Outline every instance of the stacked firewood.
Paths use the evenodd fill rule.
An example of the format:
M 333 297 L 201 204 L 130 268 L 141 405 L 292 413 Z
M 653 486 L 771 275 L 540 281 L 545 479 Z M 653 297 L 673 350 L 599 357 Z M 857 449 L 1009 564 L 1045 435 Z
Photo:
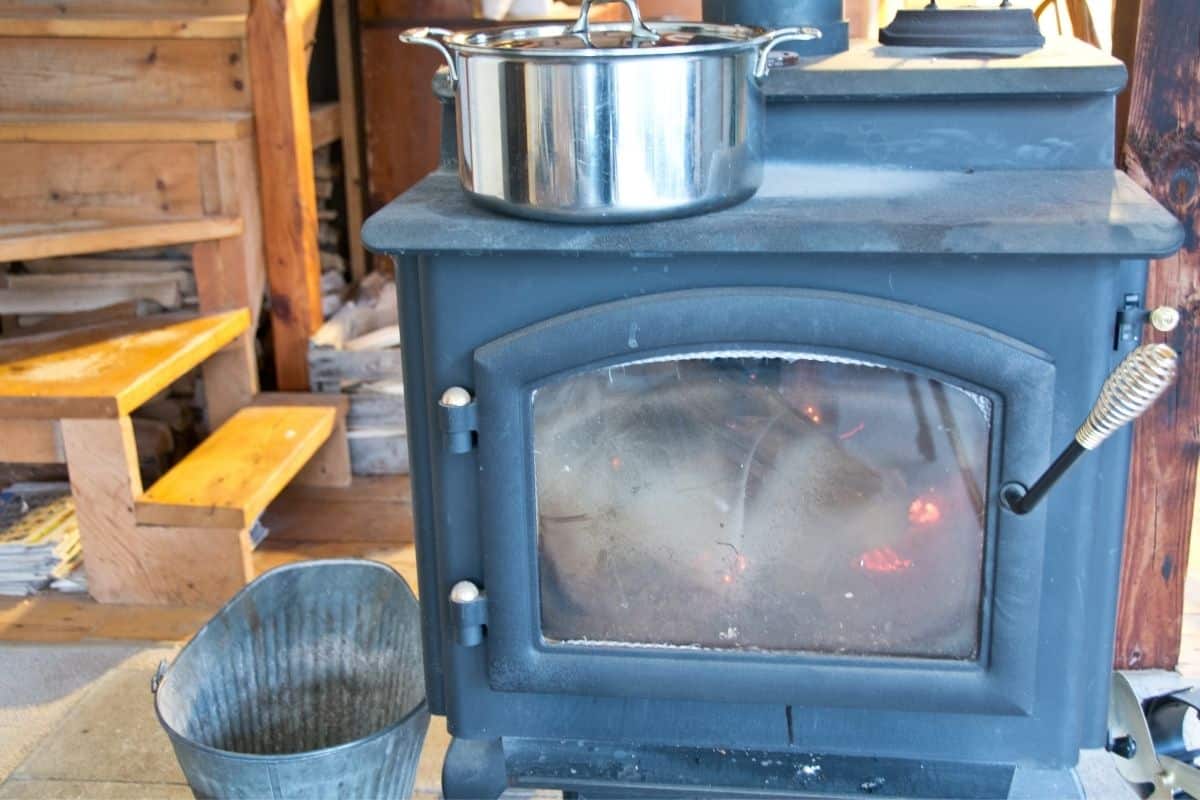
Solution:
M 1 268 L 3 305 L 0 309 L 4 335 L 19 335 L 65 329 L 150 315 L 158 312 L 197 308 L 196 286 L 189 248 L 161 248 L 145 250 L 108 252 L 90 255 L 31 260 Z M 5 313 L 10 304 L 14 313 Z
M 329 318 L 341 306 L 346 289 L 348 272 L 346 259 L 343 254 L 345 224 L 336 201 L 337 190 L 341 184 L 341 166 L 332 158 L 333 144 L 314 150 L 314 173 L 318 210 L 318 241 L 321 264 L 322 317 Z
M 350 291 L 348 299 L 310 340 L 309 357 L 310 384 L 313 391 L 344 393 L 351 396 L 347 427 L 353 473 L 361 475 L 407 473 L 408 467 L 397 298 L 393 279 L 385 273 L 371 272 Z

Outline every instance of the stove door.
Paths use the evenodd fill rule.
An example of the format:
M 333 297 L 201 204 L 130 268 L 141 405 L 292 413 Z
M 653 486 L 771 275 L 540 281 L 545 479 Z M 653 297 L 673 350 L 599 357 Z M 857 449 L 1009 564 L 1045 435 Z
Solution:
M 1039 552 L 1010 546 L 1022 525 L 1041 541 L 1039 525 L 999 511 L 996 488 L 1010 476 L 1036 472 L 1016 465 L 1045 455 L 1053 369 L 1043 357 L 1012 339 L 918 309 L 851 296 L 800 292 L 711 289 L 625 301 L 558 318 L 487 346 L 477 353 L 483 504 L 491 679 L 496 688 L 598 692 L 597 686 L 622 682 L 618 693 L 708 697 L 711 689 L 781 699 L 777 689 L 802 690 L 804 674 L 834 684 L 856 667 L 868 666 L 899 689 L 913 669 L 941 671 L 962 702 L 1018 705 L 1032 689 L 1032 665 L 993 608 L 1027 606 L 1034 620 L 1036 587 L 1003 579 L 1036 564 Z

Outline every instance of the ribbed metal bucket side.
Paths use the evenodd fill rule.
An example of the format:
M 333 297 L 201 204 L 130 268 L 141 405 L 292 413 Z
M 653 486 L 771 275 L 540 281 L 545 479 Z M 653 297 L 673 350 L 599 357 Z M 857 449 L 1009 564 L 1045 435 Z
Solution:
M 369 561 L 333 560 L 288 565 L 266 573 L 235 596 L 185 647 L 163 678 L 156 694 L 156 709 L 197 796 L 244 797 L 407 796 L 428 722 L 424 699 L 419 607 L 403 579 L 388 566 Z

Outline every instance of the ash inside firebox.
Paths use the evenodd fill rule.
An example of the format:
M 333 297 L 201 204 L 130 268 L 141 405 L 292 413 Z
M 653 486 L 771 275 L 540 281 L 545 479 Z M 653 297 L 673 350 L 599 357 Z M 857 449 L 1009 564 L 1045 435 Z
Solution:
M 914 656 L 968 659 L 978 656 L 991 402 L 986 396 L 932 378 L 884 366 L 818 356 L 754 353 L 726 354 L 643 362 L 573 376 L 537 389 L 533 405 L 543 635 L 550 641 Z

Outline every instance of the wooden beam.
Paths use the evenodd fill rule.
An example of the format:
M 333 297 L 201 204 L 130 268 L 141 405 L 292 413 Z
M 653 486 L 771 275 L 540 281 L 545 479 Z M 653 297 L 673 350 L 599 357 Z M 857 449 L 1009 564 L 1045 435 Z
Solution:
M 1115 661 L 1117 668 L 1174 668 L 1179 657 L 1183 599 L 1196 479 L 1196 459 L 1200 414 L 1200 255 L 1200 84 L 1195 77 L 1200 73 L 1200 14 L 1196 13 L 1195 0 L 1141 0 L 1124 159 L 1130 175 L 1182 220 L 1188 232 L 1183 251 L 1151 265 L 1146 306 L 1168 305 L 1181 309 L 1183 318 L 1178 328 L 1166 336 L 1150 331 L 1148 338 L 1167 341 L 1180 352 L 1182 368 L 1177 385 L 1135 425 L 1135 454 L 1131 472 Z
M 1124 63 L 1131 76 L 1133 72 L 1136 49 L 1141 0 L 1114 0 L 1112 19 L 1112 53 Z M 1124 168 L 1124 152 L 1125 136 L 1129 118 L 1129 108 L 1132 79 L 1118 95 L 1116 102 L 1116 128 L 1115 151 L 1118 168 Z
M 314 150 L 328 145 L 338 140 L 341 135 L 341 116 L 338 102 L 329 102 L 313 106 L 310 112 L 310 123 L 312 142 L 312 146 Z
M 360 120 L 360 79 L 355 44 L 357 40 L 354 9 L 350 0 L 333 0 L 333 17 L 335 37 L 341 131 L 340 135 L 351 277 L 356 281 L 366 273 L 366 252 L 361 243 L 361 229 L 364 218 L 365 197 L 363 179 L 362 146 Z
M 142 489 L 132 423 L 128 416 L 112 419 L 74 419 L 61 421 L 61 428 L 72 492 L 75 502 L 90 595 L 103 602 L 137 601 L 148 588 L 140 551 L 128 539 L 135 529 L 134 503 Z
M 0 262 L 45 258 L 113 250 L 163 246 L 224 238 L 241 234 L 243 227 L 241 219 L 234 217 L 211 217 L 132 224 L 95 222 L 83 220 L 54 223 L 47 222 L 0 224 Z
M 0 12 L 0 37 L 38 37 L 116 39 L 153 39 L 157 38 L 208 39 L 234 39 L 243 37 L 245 29 L 245 15 L 237 14 L 202 15 L 154 12 L 139 14 L 81 14 L 63 15 L 54 10 L 37 10 L 23 13 Z
M 277 385 L 284 390 L 305 390 L 308 385 L 306 356 L 309 337 L 321 323 L 320 263 L 318 251 L 316 202 L 306 72 L 304 24 L 318 0 L 255 0 L 248 21 L 248 46 L 255 116 L 262 124 L 256 124 L 264 233 Z
M 99 113 L 79 114 L 15 112 L 0 113 L 0 142 L 53 142 L 68 143 L 91 142 L 144 142 L 167 141 L 192 142 L 248 138 L 253 134 L 252 115 L 244 111 L 224 112 L 148 112 L 114 115 Z

